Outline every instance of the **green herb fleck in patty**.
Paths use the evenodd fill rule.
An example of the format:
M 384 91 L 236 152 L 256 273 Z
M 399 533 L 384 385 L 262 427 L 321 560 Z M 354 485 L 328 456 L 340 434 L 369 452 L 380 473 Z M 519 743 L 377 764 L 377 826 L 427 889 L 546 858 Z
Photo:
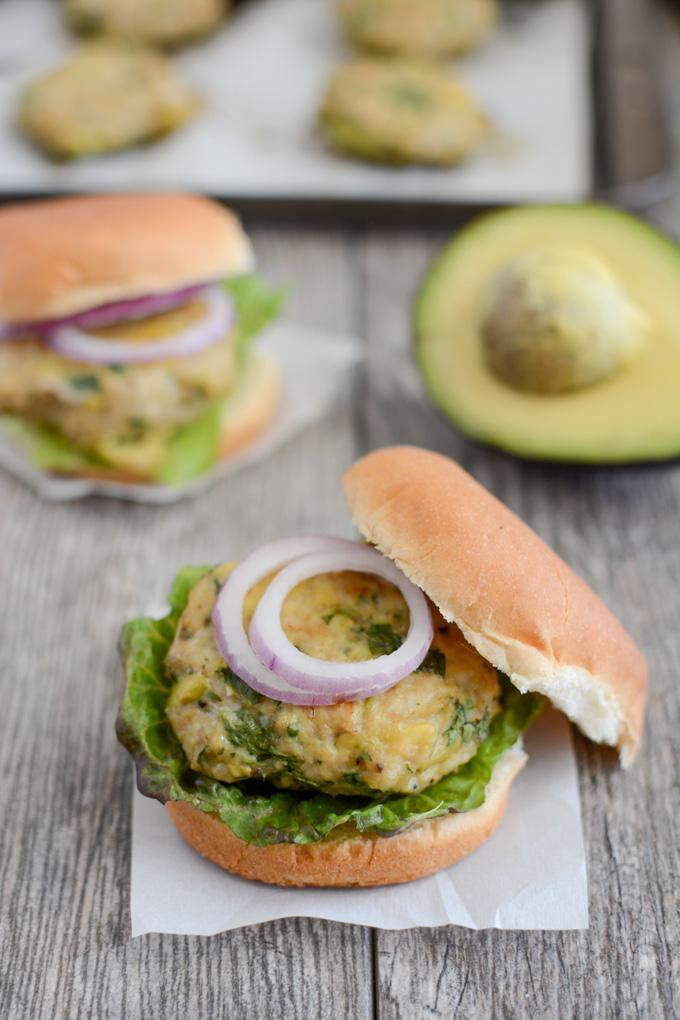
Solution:
M 82 374 L 69 377 L 68 382 L 71 387 L 75 390 L 83 392 L 101 392 L 101 384 L 99 378 L 94 374 Z

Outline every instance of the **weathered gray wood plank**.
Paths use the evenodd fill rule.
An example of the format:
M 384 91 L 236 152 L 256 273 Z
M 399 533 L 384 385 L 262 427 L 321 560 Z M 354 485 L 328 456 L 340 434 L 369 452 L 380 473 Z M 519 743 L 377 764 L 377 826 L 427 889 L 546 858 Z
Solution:
M 0 1016 L 12 1020 L 79 1017 L 160 1020 L 218 1017 L 367 1017 L 372 1009 L 370 933 L 362 929 L 296 919 L 230 933 L 211 939 L 152 936 L 129 940 L 128 890 L 131 774 L 129 758 L 116 742 L 113 727 L 122 685 L 115 644 L 121 622 L 162 598 L 175 569 L 184 563 L 214 561 L 238 555 L 267 537 L 308 529 L 349 533 L 337 479 L 357 453 L 352 400 L 350 395 L 323 425 L 305 434 L 265 464 L 252 468 L 193 502 L 157 509 L 98 500 L 49 507 L 8 477 L 0 477 L 1 530 L 0 691 Z M 353 272 L 346 241 L 339 235 L 320 242 L 314 235 L 256 232 L 265 272 L 294 291 L 291 310 L 299 318 L 331 328 L 351 328 Z

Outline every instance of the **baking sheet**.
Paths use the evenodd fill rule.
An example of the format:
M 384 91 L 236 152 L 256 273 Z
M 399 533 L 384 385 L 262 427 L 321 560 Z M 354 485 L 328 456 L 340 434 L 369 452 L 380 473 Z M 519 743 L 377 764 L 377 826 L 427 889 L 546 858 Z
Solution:
M 471 928 L 526 929 L 580 929 L 588 927 L 587 881 L 577 773 L 569 725 L 564 717 L 551 709 L 523 737 L 529 761 L 511 786 L 506 814 L 497 832 L 471 856 L 434 876 L 403 885 L 371 889 L 281 889 L 234 877 L 199 856 L 179 835 L 162 805 L 134 792 L 131 867 L 131 927 L 133 937 L 147 932 L 206 935 L 288 916 L 312 917 L 388 929 L 455 924 Z
M 475 203 L 542 200 L 565 201 L 583 199 L 590 191 L 590 111 L 587 16 L 581 0 L 532 0 L 505 5 L 504 25 L 483 49 L 459 62 L 460 71 L 495 124 L 497 132 L 481 153 L 463 167 L 443 170 L 378 168 L 336 156 L 326 150 L 315 128 L 316 109 L 329 74 L 345 54 L 334 12 L 334 0 L 249 0 L 217 36 L 181 53 L 177 59 L 186 75 L 206 97 L 206 108 L 194 123 L 156 145 L 62 166 L 53 165 L 20 136 L 14 125 L 16 103 L 24 85 L 64 58 L 74 45 L 63 26 L 59 4 L 52 0 L 4 0 L 0 5 L 0 191 L 16 193 L 123 189 L 184 188 L 232 198 L 332 199 L 440 203 Z
M 353 370 L 362 358 L 362 348 L 358 339 L 281 321 L 268 328 L 256 342 L 257 349 L 275 360 L 280 368 L 283 386 L 281 405 L 276 417 L 266 432 L 237 455 L 215 466 L 210 472 L 181 486 L 144 485 L 55 476 L 34 467 L 0 423 L 0 467 L 27 483 L 42 498 L 52 501 L 68 501 L 92 495 L 104 495 L 142 503 L 165 504 L 196 495 L 247 466 L 266 458 L 300 431 L 328 413 L 351 378 Z

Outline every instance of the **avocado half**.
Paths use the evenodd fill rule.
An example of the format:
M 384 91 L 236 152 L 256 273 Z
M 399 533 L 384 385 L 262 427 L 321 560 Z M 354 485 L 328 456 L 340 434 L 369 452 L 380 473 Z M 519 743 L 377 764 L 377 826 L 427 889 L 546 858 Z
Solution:
M 655 229 L 631 215 L 601 204 L 519 207 L 487 214 L 464 227 L 436 258 L 420 290 L 415 311 L 417 361 L 434 403 L 468 436 L 524 457 L 567 462 L 612 463 L 663 459 L 680 455 L 680 247 Z M 516 390 L 496 377 L 485 364 L 480 328 L 484 290 L 496 272 L 522 253 L 559 244 L 589 250 L 607 263 L 648 322 L 643 346 L 630 363 L 610 377 L 588 387 L 566 393 L 543 395 Z

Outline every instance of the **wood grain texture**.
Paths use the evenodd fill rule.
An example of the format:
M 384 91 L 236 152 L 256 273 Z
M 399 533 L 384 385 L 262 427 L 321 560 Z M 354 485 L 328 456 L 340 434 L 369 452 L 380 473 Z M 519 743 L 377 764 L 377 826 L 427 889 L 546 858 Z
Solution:
M 264 273 L 291 288 L 290 319 L 360 333 L 367 337 L 367 368 L 352 394 L 322 425 L 297 439 L 267 463 L 247 470 L 198 500 L 167 508 L 146 508 L 92 499 L 68 506 L 44 505 L 10 477 L 0 480 L 0 1019 L 93 1018 L 164 1020 L 203 1018 L 428 1018 L 670 1018 L 679 1014 L 680 962 L 678 907 L 680 675 L 680 465 L 611 470 L 553 468 L 521 462 L 464 441 L 428 405 L 409 357 L 411 296 L 444 234 L 260 229 L 253 231 Z M 131 776 L 128 758 L 116 743 L 112 728 L 122 687 L 115 645 L 120 623 L 161 598 L 177 565 L 236 556 L 257 542 L 289 531 L 322 530 L 351 534 L 337 479 L 343 469 L 364 449 L 398 441 L 416 442 L 451 454 L 533 525 L 607 599 L 651 657 L 651 693 L 645 741 L 638 764 L 623 774 L 610 754 L 577 740 L 589 872 L 591 928 L 581 933 L 470 932 L 462 929 L 381 933 L 317 921 L 287 920 L 206 939 L 160 936 L 129 940 L 128 899 Z M 676 150 L 680 154 L 680 28 L 670 12 L 660 33 L 663 72 L 672 112 Z M 680 204 L 676 199 L 654 209 L 652 218 L 680 236 Z
M 599 0 L 596 6 L 598 27 L 593 62 L 597 94 L 598 184 L 612 200 L 625 203 L 646 194 L 658 198 L 661 178 L 665 176 L 670 158 L 669 142 L 656 79 L 657 66 L 654 59 L 656 27 L 647 0 Z

